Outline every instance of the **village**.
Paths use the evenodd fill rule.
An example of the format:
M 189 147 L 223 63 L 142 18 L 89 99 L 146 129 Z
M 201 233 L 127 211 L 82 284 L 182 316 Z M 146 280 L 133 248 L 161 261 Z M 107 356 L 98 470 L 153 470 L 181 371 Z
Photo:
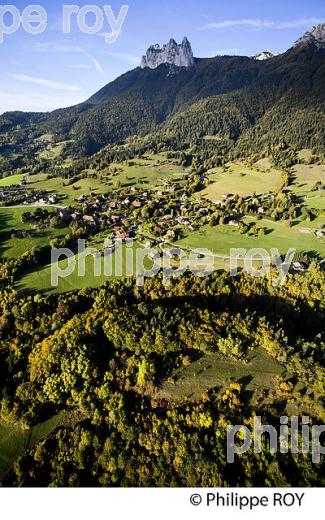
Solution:
M 18 184 L 0 188 L 0 202 L 2 207 L 27 207 L 21 218 L 24 223 L 33 225 L 35 229 L 54 228 L 68 228 L 74 238 L 85 238 L 105 232 L 110 239 L 117 240 L 138 239 L 145 247 L 152 248 L 165 243 L 172 244 L 208 225 L 212 227 L 222 224 L 238 229 L 238 233 L 253 237 L 260 237 L 273 231 L 265 228 L 265 221 L 285 221 L 289 222 L 300 214 L 304 215 L 307 222 L 312 218 L 311 212 L 302 207 L 286 192 L 279 203 L 274 193 L 243 197 L 225 192 L 222 198 L 213 202 L 200 195 L 200 191 L 205 187 L 206 177 L 190 174 L 185 184 L 161 179 L 161 186 L 149 188 L 145 191 L 135 187 L 118 189 L 105 193 L 90 192 L 76 197 L 74 204 L 66 205 L 64 198 L 56 193 L 50 193 L 45 190 L 32 190 L 29 179 L 23 178 Z M 317 239 L 324 240 L 325 230 L 305 227 L 298 230 L 304 234 L 314 234 Z M 25 232 L 12 230 L 11 236 L 19 239 L 31 236 Z M 255 223 L 248 223 L 242 219 L 247 216 L 254 217 Z M 305 266 L 301 261 L 295 265 L 296 270 L 304 270 Z M 263 226 L 258 224 L 263 218 Z M 37 210 L 28 211 L 29 207 Z
M 67 226 L 71 225 L 88 229 L 90 234 L 105 230 L 112 233 L 112 238 L 123 239 L 134 237 L 139 233 L 172 242 L 180 238 L 185 230 L 191 232 L 196 231 L 199 227 L 208 223 L 213 210 L 212 204 L 197 200 L 190 200 L 190 194 L 183 190 L 178 191 L 173 188 L 167 192 L 150 190 L 145 192 L 132 189 L 128 196 L 123 190 L 115 194 L 97 194 L 91 192 L 87 195 L 82 195 L 77 198 L 74 205 L 64 206 L 64 201 L 55 194 L 49 194 L 45 192 L 31 192 L 21 187 L 12 186 L 0 191 L 0 197 L 6 201 L 6 207 L 19 204 L 26 207 L 25 221 L 43 225 L 49 224 L 54 227 Z M 37 207 L 36 212 L 28 212 L 28 207 Z

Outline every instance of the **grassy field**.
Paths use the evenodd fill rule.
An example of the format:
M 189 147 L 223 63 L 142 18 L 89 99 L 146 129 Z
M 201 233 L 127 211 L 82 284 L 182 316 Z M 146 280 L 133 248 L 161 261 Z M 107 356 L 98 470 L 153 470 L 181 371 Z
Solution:
M 113 186 L 120 182 L 122 186 L 127 186 L 147 189 L 148 188 L 162 185 L 162 180 L 167 180 L 171 181 L 182 178 L 186 171 L 181 167 L 174 164 L 167 160 L 163 154 L 157 154 L 155 155 L 146 155 L 144 159 L 136 159 L 127 164 L 112 164 L 112 166 L 122 170 L 116 176 L 112 177 Z
M 50 143 L 45 147 L 47 148 L 37 154 L 40 159 L 51 160 L 55 159 L 59 157 L 60 157 L 68 141 L 64 142 L 54 144 Z
M 174 165 L 167 161 L 163 155 L 149 155 L 142 159 L 137 159 L 133 161 L 122 163 L 110 164 L 110 172 L 105 171 L 96 173 L 97 178 L 83 178 L 67 186 L 67 180 L 59 177 L 48 179 L 47 174 L 41 174 L 30 176 L 29 181 L 28 188 L 36 190 L 43 190 L 50 194 L 57 194 L 61 198 L 60 203 L 63 205 L 73 205 L 81 195 L 87 195 L 91 192 L 98 195 L 110 193 L 115 190 L 125 187 L 133 187 L 146 190 L 157 186 L 161 186 L 163 180 L 174 181 L 184 176 L 185 172 L 181 167 Z M 89 170 L 85 173 L 92 174 L 96 172 Z
M 319 165 L 315 164 L 309 165 L 297 164 L 293 169 L 294 175 L 295 173 L 297 183 L 306 182 L 314 183 L 321 180 L 325 181 L 325 165 Z
M 284 367 L 268 355 L 264 349 L 260 348 L 251 355 L 250 360 L 248 364 L 227 358 L 218 353 L 205 354 L 198 361 L 192 362 L 189 366 L 175 373 L 168 381 L 164 382 L 157 394 L 157 398 L 164 398 L 177 401 L 186 398 L 192 401 L 199 400 L 205 392 L 216 387 L 223 387 L 231 380 L 240 381 L 245 384 L 245 389 L 250 392 L 262 391 L 265 388 L 275 388 L 276 384 L 276 377 L 281 375 L 285 371 Z
M 257 222 L 258 228 L 262 227 L 267 228 L 269 234 L 261 237 L 252 237 L 240 234 L 237 228 L 227 225 L 219 225 L 215 227 L 206 226 L 199 230 L 190 234 L 185 238 L 176 243 L 182 247 L 195 248 L 206 248 L 215 253 L 230 256 L 230 248 L 243 248 L 247 249 L 258 248 L 265 248 L 268 252 L 272 248 L 278 248 L 280 253 L 286 253 L 289 248 L 294 248 L 298 251 L 317 251 L 321 256 L 325 257 L 325 240 L 316 238 L 313 234 L 302 234 L 299 230 L 305 227 L 317 228 L 325 223 L 325 218 L 321 217 L 312 223 L 301 223 L 297 226 L 290 228 L 281 222 L 272 222 L 264 219 L 257 221 L 252 218 L 247 217 L 243 219 L 246 222 Z
M 232 382 L 238 382 L 242 389 L 242 398 L 253 407 L 264 405 L 277 406 L 275 395 L 277 391 L 279 379 L 291 380 L 293 374 L 287 372 L 285 367 L 270 356 L 261 346 L 250 354 L 248 364 L 224 356 L 219 353 L 211 353 L 205 354 L 198 360 L 193 362 L 187 367 L 176 371 L 168 380 L 164 381 L 154 395 L 155 398 L 169 400 L 173 402 L 187 400 L 192 402 L 200 400 L 205 393 L 213 389 L 221 392 Z M 295 383 L 294 388 L 289 397 L 278 397 L 278 403 L 282 413 L 291 416 L 303 414 L 313 415 L 317 414 L 324 415 L 321 403 L 321 397 L 303 380 Z M 291 399 L 293 395 L 297 395 L 295 399 Z
M 325 215 L 325 191 L 322 191 L 320 195 L 314 194 L 307 195 L 305 198 L 305 205 L 311 209 L 323 210 L 323 214 Z
M 48 436 L 48 435 L 65 421 L 66 414 L 63 412 L 42 423 L 38 424 L 29 430 L 23 430 L 17 425 L 8 424 L 1 420 L 0 421 L 0 481 L 11 468 L 14 463 L 24 451 Z
M 204 191 L 200 192 L 200 196 L 212 201 L 222 200 L 224 194 L 237 194 L 244 197 L 250 195 L 267 193 L 273 191 L 280 186 L 281 180 L 281 173 L 274 169 L 269 172 L 263 172 L 255 168 L 249 168 L 240 163 L 232 163 L 227 165 L 227 171 L 223 173 L 223 168 L 218 168 L 211 170 L 208 175 L 210 181 L 212 182 Z
M 212 201 L 222 200 L 224 194 L 237 194 L 244 197 L 255 194 L 263 194 L 275 191 L 281 184 L 281 172 L 271 168 L 270 162 L 266 159 L 262 159 L 255 164 L 255 167 L 251 168 L 247 167 L 241 163 L 230 163 L 226 166 L 227 170 L 225 173 L 222 168 L 211 169 L 208 176 L 211 184 L 199 194 Z M 319 181 L 325 182 L 325 165 L 310 165 L 298 164 L 293 169 L 295 179 L 291 185 L 290 190 L 299 196 L 304 198 L 305 202 L 308 207 L 318 209 L 325 209 L 325 192 L 322 190 L 315 190 L 315 184 Z
M 22 214 L 27 211 L 33 213 L 35 208 L 18 208 L 12 209 L 4 208 L 0 208 L 0 258 L 15 258 L 30 250 L 34 247 L 47 245 L 50 240 L 56 238 L 63 238 L 67 233 L 67 229 L 52 229 L 34 230 L 33 225 L 23 224 L 21 220 Z M 31 238 L 11 238 L 11 229 L 20 230 L 26 230 L 30 232 L 32 236 Z
M 254 167 L 261 171 L 265 172 L 268 171 L 272 170 L 272 166 L 271 162 L 269 158 L 265 158 L 258 160 L 254 165 Z
M 121 279 L 133 276 L 136 272 L 136 252 L 140 249 L 144 249 L 141 245 L 135 242 L 131 249 L 124 243 L 112 254 L 105 257 L 101 257 L 98 261 L 100 268 L 98 277 L 95 271 L 95 259 L 93 255 L 86 255 L 81 253 L 74 256 L 71 262 L 71 274 L 65 277 L 60 278 L 57 287 L 52 286 L 51 279 L 51 264 L 26 272 L 17 282 L 16 289 L 26 291 L 37 291 L 49 294 L 63 293 L 74 290 L 79 290 L 85 287 L 99 287 L 109 280 L 116 279 Z M 96 248 L 100 251 L 103 247 L 103 243 L 98 237 L 97 241 L 93 241 L 87 246 Z M 59 269 L 63 271 L 69 267 L 69 259 L 63 259 L 59 261 Z M 85 268 L 85 276 L 79 276 L 78 271 L 78 266 L 84 262 Z M 152 266 L 150 259 L 145 259 L 143 264 L 146 269 Z M 128 255 L 132 255 L 132 259 L 128 261 Z
M 11 185 L 15 185 L 20 183 L 26 175 L 24 174 L 20 174 L 22 175 L 15 175 L 3 178 L 0 178 L 0 187 L 6 187 Z
M 320 181 L 325 182 L 325 166 L 319 165 L 296 165 L 293 170 L 295 179 L 290 188 L 294 193 L 304 199 L 306 206 L 316 209 L 323 209 L 325 213 L 325 191 L 315 189 L 316 183 Z
M 107 187 L 102 183 L 101 179 L 95 179 L 85 178 L 70 185 L 66 185 L 68 180 L 57 177 L 48 179 L 46 174 L 38 174 L 30 177 L 28 187 L 35 190 L 43 190 L 50 194 L 55 194 L 61 197 L 60 204 L 67 206 L 69 205 L 73 205 L 78 198 L 82 195 L 87 195 L 91 192 L 98 194 L 103 194 L 109 191 Z
M 325 239 L 319 239 L 312 233 L 304 233 L 304 229 L 318 229 L 325 225 L 325 192 L 321 190 L 314 191 L 316 182 L 325 180 L 325 167 L 320 165 L 296 165 L 293 170 L 295 179 L 289 187 L 294 193 L 303 199 L 307 207 L 324 210 L 324 216 L 319 217 L 311 222 L 302 222 L 298 219 L 292 229 L 282 222 L 277 223 L 264 219 L 258 221 L 248 217 L 243 219 L 246 223 L 255 222 L 258 228 L 263 227 L 267 229 L 266 236 L 252 237 L 240 234 L 237 228 L 225 225 L 220 225 L 213 228 L 207 226 L 191 234 L 178 242 L 183 247 L 195 248 L 204 247 L 217 254 L 229 256 L 231 248 L 241 248 L 250 249 L 259 247 L 268 250 L 272 248 L 278 248 L 281 253 L 286 253 L 290 247 L 303 252 L 315 251 L 324 258 L 325 254 Z M 281 173 L 271 168 L 269 160 L 260 160 L 251 170 L 240 163 L 231 163 L 226 166 L 227 171 L 223 173 L 222 168 L 211 170 L 208 176 L 212 184 L 199 194 L 213 201 L 222 200 L 224 194 L 231 193 L 243 196 L 249 196 L 255 192 L 259 194 L 266 193 L 273 191 L 281 185 Z

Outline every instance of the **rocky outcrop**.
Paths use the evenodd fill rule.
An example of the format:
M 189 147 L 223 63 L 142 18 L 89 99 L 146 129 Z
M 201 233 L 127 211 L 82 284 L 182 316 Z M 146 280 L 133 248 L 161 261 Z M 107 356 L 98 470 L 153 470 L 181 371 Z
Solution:
M 253 56 L 253 60 L 254 59 L 258 61 L 264 61 L 275 57 L 279 55 L 278 53 L 268 50 Z
M 294 46 L 301 46 L 313 44 L 318 48 L 325 48 L 325 23 L 321 23 L 308 31 L 299 39 L 295 42 Z
M 180 45 L 172 38 L 167 44 L 162 47 L 158 44 L 150 46 L 141 62 L 141 68 L 149 68 L 154 69 L 163 64 L 168 64 L 180 67 L 189 67 L 194 64 L 194 60 L 191 45 L 187 38 L 185 37 Z

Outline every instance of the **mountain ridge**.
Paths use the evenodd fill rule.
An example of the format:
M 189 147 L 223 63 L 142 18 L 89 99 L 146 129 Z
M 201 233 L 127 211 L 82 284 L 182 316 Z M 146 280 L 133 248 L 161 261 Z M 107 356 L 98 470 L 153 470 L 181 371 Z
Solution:
M 303 45 L 296 45 L 281 55 L 265 60 L 257 60 L 243 56 L 219 56 L 212 58 L 194 58 L 192 67 L 179 67 L 173 64 L 162 64 L 154 68 L 138 67 L 124 74 L 98 91 L 84 103 L 65 109 L 60 109 L 47 114 L 7 113 L 0 117 L 0 132 L 16 131 L 22 140 L 31 135 L 37 137 L 47 133 L 53 134 L 58 141 L 73 141 L 67 153 L 80 156 L 93 154 L 109 144 L 121 144 L 129 137 L 135 135 L 143 136 L 166 129 L 171 132 L 168 121 L 180 114 L 190 111 L 191 129 L 187 124 L 187 139 L 192 136 L 207 133 L 229 138 L 235 143 L 246 132 L 253 131 L 258 143 L 262 138 L 259 126 L 264 130 L 266 113 L 269 124 L 280 141 L 276 118 L 280 112 L 281 121 L 288 119 L 282 105 L 284 99 L 291 119 L 298 121 L 303 110 L 307 123 L 306 131 L 299 136 L 299 143 L 306 145 L 314 144 L 321 147 L 322 132 L 316 131 L 317 119 L 313 124 L 311 114 L 319 111 L 321 119 L 324 105 L 325 48 L 315 44 L 314 39 L 306 37 Z M 199 128 L 195 128 L 192 106 L 210 98 L 214 101 L 202 104 L 203 112 L 195 115 Z M 183 139 L 184 133 L 178 132 L 179 139 Z M 288 126 L 292 128 L 292 121 L 288 121 Z
M 325 47 L 325 23 L 320 23 L 304 33 L 304 35 L 295 42 L 294 47 L 301 45 L 306 45 L 313 44 L 317 47 Z

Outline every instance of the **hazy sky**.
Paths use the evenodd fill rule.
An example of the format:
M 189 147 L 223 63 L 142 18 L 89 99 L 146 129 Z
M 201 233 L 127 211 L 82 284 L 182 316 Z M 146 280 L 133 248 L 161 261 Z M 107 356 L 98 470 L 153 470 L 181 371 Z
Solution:
M 0 45 L 1 72 L 0 85 L 0 112 L 11 110 L 43 111 L 75 104 L 85 100 L 101 87 L 126 71 L 136 67 L 148 46 L 153 43 L 164 43 L 173 37 L 179 42 L 186 34 L 191 42 L 195 57 L 213 56 L 219 54 L 233 54 L 250 55 L 268 49 L 280 52 L 290 47 L 294 41 L 313 25 L 325 20 L 325 0 L 167 0 L 136 0 L 108 1 L 66 1 L 33 0 L 46 10 L 48 15 L 47 29 L 41 34 L 35 35 L 27 34 L 23 28 L 10 35 L 4 35 L 4 41 Z M 116 18 L 123 3 L 128 4 L 129 8 L 121 33 L 115 43 L 105 43 L 103 33 L 111 32 L 109 24 L 104 15 L 104 27 L 95 34 L 83 34 L 77 26 L 75 14 L 71 18 L 71 34 L 63 34 L 62 25 L 63 4 L 83 5 L 95 4 L 99 7 L 111 5 Z M 29 2 L 18 0 L 9 3 L 22 12 Z M 4 19 L 4 24 L 11 25 L 12 19 L 8 13 Z M 94 16 L 88 16 L 87 22 L 91 27 L 95 20 Z

